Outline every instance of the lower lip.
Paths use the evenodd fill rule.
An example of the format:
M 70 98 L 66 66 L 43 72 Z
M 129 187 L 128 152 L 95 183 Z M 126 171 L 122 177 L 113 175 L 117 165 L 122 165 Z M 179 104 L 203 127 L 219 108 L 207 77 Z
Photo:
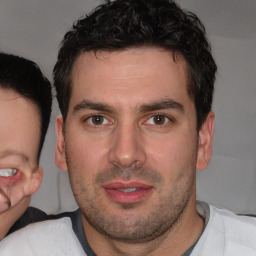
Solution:
M 17 172 L 15 175 L 7 177 L 4 177 L 0 176 L 0 185 L 11 185 L 16 183 L 22 181 L 23 177 L 22 173 L 21 172 Z
M 116 189 L 106 188 L 104 188 L 104 190 L 109 197 L 114 201 L 118 203 L 125 203 L 127 204 L 136 203 L 144 199 L 152 193 L 153 188 L 149 187 L 151 188 L 144 188 L 131 192 L 126 192 L 120 191 Z

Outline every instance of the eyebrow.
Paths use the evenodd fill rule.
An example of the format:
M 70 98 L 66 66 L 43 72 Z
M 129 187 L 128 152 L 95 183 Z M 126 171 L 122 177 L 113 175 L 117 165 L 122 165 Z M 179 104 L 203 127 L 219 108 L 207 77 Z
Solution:
M 0 158 L 4 158 L 10 156 L 14 156 L 12 155 L 16 156 L 21 157 L 24 161 L 29 162 L 29 160 L 28 156 L 27 156 L 21 152 L 13 150 L 8 150 L 4 151 L 4 152 L 0 154 Z
M 170 99 L 166 99 L 164 100 L 163 100 L 151 103 L 152 104 L 146 104 L 141 106 L 140 108 L 140 112 L 148 112 L 160 110 L 167 109 L 172 109 L 177 110 L 183 113 L 184 111 L 184 106 L 180 103 L 174 100 Z
M 183 113 L 184 111 L 184 106 L 180 103 L 174 100 L 170 99 L 164 99 L 166 100 L 162 100 L 148 104 L 143 104 L 143 105 L 139 107 L 139 112 L 141 112 L 141 113 L 154 111 L 166 109 L 172 109 L 177 110 Z M 92 102 L 87 100 L 83 100 L 83 101 L 79 103 L 74 107 L 73 112 L 74 113 L 87 109 L 95 110 L 107 113 L 113 113 L 116 111 L 112 107 L 106 104 L 97 102 Z
M 78 112 L 82 110 L 88 109 L 100 111 L 108 113 L 112 113 L 114 112 L 114 108 L 110 107 L 109 105 L 97 102 L 92 102 L 87 100 L 83 100 L 83 101 L 79 103 L 74 107 L 73 112 L 73 113 Z

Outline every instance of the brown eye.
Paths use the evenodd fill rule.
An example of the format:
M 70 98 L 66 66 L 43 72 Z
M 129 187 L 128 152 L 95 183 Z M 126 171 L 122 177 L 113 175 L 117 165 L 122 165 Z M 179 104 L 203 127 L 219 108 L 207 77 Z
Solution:
M 93 115 L 89 117 L 85 120 L 90 126 L 95 127 L 99 126 L 98 127 L 104 126 L 104 127 L 111 124 L 111 122 L 103 115 Z
M 157 115 L 153 117 L 153 120 L 154 124 L 159 125 L 165 124 L 167 118 L 165 116 L 161 115 Z
M 155 114 L 157 115 L 152 115 L 145 123 L 145 124 L 158 126 L 163 126 L 170 122 L 171 120 L 170 118 L 165 115 L 161 114 Z
M 95 125 L 102 125 L 104 122 L 104 117 L 99 115 L 96 115 L 91 117 L 91 122 Z

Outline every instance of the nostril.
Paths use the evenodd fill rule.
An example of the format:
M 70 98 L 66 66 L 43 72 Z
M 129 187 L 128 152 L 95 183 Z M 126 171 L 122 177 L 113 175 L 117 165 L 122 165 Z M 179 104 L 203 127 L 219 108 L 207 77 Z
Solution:
M 134 168 L 140 168 L 142 165 L 141 161 L 137 160 L 136 160 L 132 163 L 131 167 Z
M 142 166 L 143 165 L 141 161 L 137 160 L 133 161 L 114 161 L 111 163 L 117 167 L 122 168 L 130 168 L 135 170 L 136 169 L 140 169 Z

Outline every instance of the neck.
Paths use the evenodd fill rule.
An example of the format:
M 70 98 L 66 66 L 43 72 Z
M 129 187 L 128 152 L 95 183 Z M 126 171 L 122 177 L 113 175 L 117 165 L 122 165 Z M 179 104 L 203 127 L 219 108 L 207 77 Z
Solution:
M 21 202 L 19 202 L 16 206 L 12 207 L 6 211 L 2 213 L 0 213 L 0 240 L 2 240 L 6 235 L 15 222 L 21 217 L 28 207 L 32 197 L 28 196 L 24 198 L 23 198 Z
M 88 242 L 96 254 L 100 256 L 102 255 L 107 256 L 119 255 L 126 256 L 124 255 L 142 256 L 147 255 L 151 256 L 160 255 L 170 255 L 179 256 L 186 252 L 197 240 L 200 236 L 203 230 L 204 225 L 204 221 L 198 214 L 196 210 L 196 200 L 194 195 L 189 202 L 181 215 L 179 219 L 167 232 L 156 239 L 149 242 L 135 244 L 122 242 L 111 239 L 101 234 L 97 231 L 85 220 L 83 220 L 84 227 Z

